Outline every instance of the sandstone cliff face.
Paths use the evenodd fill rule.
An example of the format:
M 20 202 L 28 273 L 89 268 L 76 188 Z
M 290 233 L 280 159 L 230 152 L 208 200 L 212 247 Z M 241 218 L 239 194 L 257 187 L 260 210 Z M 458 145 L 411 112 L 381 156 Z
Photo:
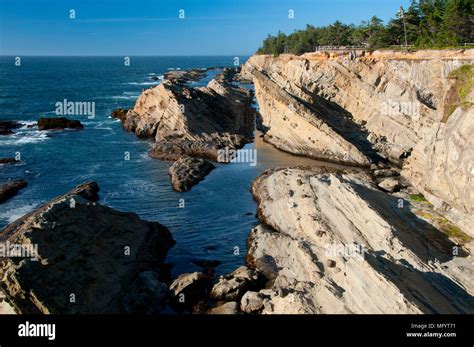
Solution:
M 369 177 L 361 172 L 339 172 L 327 169 L 292 168 L 267 171 L 254 182 L 252 191 L 258 203 L 258 215 L 262 223 L 249 234 L 247 260 L 248 265 L 262 273 L 268 280 L 266 287 L 258 292 L 262 302 L 261 313 L 474 313 L 474 294 L 473 271 L 467 251 L 472 249 L 472 241 L 459 250 L 457 244 L 432 226 L 416 216 L 407 201 L 401 206 L 398 199 L 377 189 Z
M 96 203 L 98 187 L 94 182 L 79 186 L 68 193 L 52 200 L 36 210 L 11 224 L 0 232 L 0 244 L 2 248 L 2 256 L 0 260 L 0 293 L 4 292 L 8 303 L 16 313 L 95 313 L 159 313 L 166 304 L 168 287 L 161 282 L 166 276 L 163 262 L 169 248 L 173 246 L 174 242 L 169 231 L 159 223 L 143 221 L 136 214 L 117 211 Z M 7 248 L 9 253 L 3 258 Z M 0 313 L 3 308 L 0 301 Z
M 450 116 L 446 123 L 437 123 L 426 136 L 414 149 L 413 153 L 404 166 L 403 175 L 409 179 L 413 185 L 419 189 L 425 196 L 439 210 L 451 220 L 455 221 L 462 229 L 474 237 L 474 143 L 472 134 L 474 134 L 474 106 L 467 109 L 457 108 Z
M 280 148 L 293 153 L 334 161 L 363 165 L 385 159 L 402 166 L 405 158 L 410 158 L 403 168 L 403 176 L 418 189 L 424 193 L 431 202 L 446 212 L 448 217 L 457 222 L 472 235 L 474 194 L 472 167 L 473 163 L 472 151 L 474 147 L 472 136 L 473 108 L 457 109 L 446 121 L 447 101 L 453 82 L 448 76 L 450 72 L 464 64 L 472 64 L 474 60 L 474 50 L 457 51 L 421 51 L 414 53 L 385 51 L 381 52 L 358 52 L 358 58 L 349 60 L 347 52 L 335 53 L 310 53 L 302 56 L 282 55 L 278 57 L 259 55 L 251 57 L 244 67 L 244 75 L 253 74 L 256 95 L 259 102 L 265 140 Z

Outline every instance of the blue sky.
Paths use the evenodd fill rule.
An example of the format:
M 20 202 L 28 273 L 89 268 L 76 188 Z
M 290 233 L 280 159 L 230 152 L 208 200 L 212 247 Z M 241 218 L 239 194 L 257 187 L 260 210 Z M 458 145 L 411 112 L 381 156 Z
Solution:
M 150 55 L 248 55 L 254 53 L 268 33 L 275 34 L 279 30 L 289 33 L 310 23 L 317 26 L 330 24 L 336 20 L 358 24 L 374 15 L 386 20 L 394 16 L 400 5 L 407 6 L 410 0 L 242 0 L 57 0 L 0 0 L 0 55 L 116 55 L 127 56 Z M 288 12 L 291 8 L 295 14 L 294 19 L 288 19 Z M 75 10 L 76 19 L 69 19 L 71 9 Z M 184 9 L 185 19 L 179 19 L 179 12 Z

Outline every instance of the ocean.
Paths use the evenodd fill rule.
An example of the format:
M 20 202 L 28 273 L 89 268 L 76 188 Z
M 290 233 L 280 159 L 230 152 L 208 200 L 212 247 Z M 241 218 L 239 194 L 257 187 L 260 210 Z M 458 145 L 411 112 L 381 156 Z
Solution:
M 92 119 L 86 116 L 71 117 L 84 123 L 84 131 L 39 131 L 33 127 L 24 126 L 13 135 L 0 137 L 0 158 L 21 155 L 21 162 L 13 165 L 0 165 L 0 182 L 18 178 L 28 180 L 28 186 L 15 197 L 0 205 L 0 229 L 43 203 L 86 181 L 97 181 L 100 187 L 100 203 L 122 211 L 136 212 L 143 219 L 157 221 L 169 228 L 177 243 L 168 253 L 167 262 L 172 265 L 172 275 L 202 270 L 194 262 L 202 260 L 218 260 L 222 263 L 216 269 L 217 274 L 227 273 L 244 264 L 247 235 L 256 224 L 256 205 L 250 193 L 251 182 L 267 168 L 294 163 L 301 164 L 304 160 L 278 151 L 257 137 L 256 143 L 248 144 L 245 148 L 258 150 L 257 165 L 253 166 L 248 163 L 216 164 L 217 168 L 189 192 L 177 193 L 172 190 L 168 173 L 171 163 L 153 159 L 147 155 L 152 145 L 150 141 L 138 139 L 135 135 L 124 131 L 119 121 L 110 117 L 110 113 L 117 108 L 131 108 L 142 90 L 157 85 L 169 69 L 184 69 L 234 65 L 234 57 L 130 57 L 130 66 L 124 66 L 124 57 L 21 57 L 21 66 L 15 66 L 15 57 L 0 57 L 0 120 L 15 120 L 27 124 L 33 124 L 41 116 L 55 117 L 55 103 L 64 101 L 95 102 L 95 115 Z M 194 86 L 204 85 L 218 72 L 212 71 Z M 243 64 L 247 57 L 240 57 Z M 151 80 L 155 75 L 158 81 Z

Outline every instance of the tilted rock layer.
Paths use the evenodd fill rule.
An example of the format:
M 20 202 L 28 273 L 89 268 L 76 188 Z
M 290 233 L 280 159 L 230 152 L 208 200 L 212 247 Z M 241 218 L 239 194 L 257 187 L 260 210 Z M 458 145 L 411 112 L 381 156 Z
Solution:
M 412 213 L 408 202 L 401 204 L 398 199 L 377 189 L 369 177 L 361 172 L 340 172 L 328 169 L 293 168 L 267 171 L 254 182 L 252 191 L 258 203 L 258 215 L 261 223 L 249 234 L 247 260 L 248 265 L 262 273 L 268 280 L 267 287 L 259 292 L 262 303 L 261 313 L 474 313 L 474 288 L 471 256 L 464 249 L 454 252 L 458 246 L 445 235 Z
M 296 154 L 352 164 L 363 165 L 381 160 L 388 160 L 403 166 L 402 174 L 408 181 L 425 194 L 432 203 L 446 212 L 447 216 L 457 223 L 467 232 L 473 235 L 474 215 L 473 155 L 474 145 L 472 134 L 474 110 L 471 103 L 451 113 L 449 100 L 454 82 L 449 73 L 464 64 L 474 64 L 474 50 L 447 50 L 440 51 L 397 52 L 393 51 L 357 52 L 356 59 L 349 59 L 348 52 L 328 53 L 309 53 L 301 56 L 283 55 L 277 57 L 258 55 L 251 57 L 242 70 L 244 75 L 253 75 L 265 139 L 279 148 Z

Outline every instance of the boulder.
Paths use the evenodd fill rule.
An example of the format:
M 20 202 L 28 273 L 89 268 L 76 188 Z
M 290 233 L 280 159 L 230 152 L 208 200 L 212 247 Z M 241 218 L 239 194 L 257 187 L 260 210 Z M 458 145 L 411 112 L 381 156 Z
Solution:
M 238 303 L 233 301 L 234 302 L 228 302 L 216 307 L 212 308 L 207 311 L 208 314 L 219 315 L 234 315 L 239 313 L 239 307 Z
M 240 302 L 240 310 L 246 313 L 255 313 L 259 312 L 263 309 L 265 296 L 261 293 L 252 291 L 247 291 L 243 296 Z
M 0 185 L 0 204 L 15 196 L 19 191 L 27 186 L 27 182 L 26 181 L 21 179 L 17 179 Z
M 245 266 L 241 266 L 230 274 L 224 276 L 220 276 L 218 282 L 211 288 L 210 297 L 215 301 L 239 301 L 246 291 L 258 288 L 262 282 L 262 276 L 255 271 Z
M 392 169 L 381 169 L 377 170 L 374 170 L 373 173 L 375 177 L 380 178 L 385 178 L 389 177 L 398 176 L 400 175 L 400 172 L 398 170 Z
M 400 182 L 398 179 L 392 178 L 384 178 L 378 185 L 378 187 L 390 193 L 392 193 L 400 189 Z
M 196 158 L 186 156 L 179 159 L 170 167 L 169 172 L 171 179 L 172 186 L 175 191 L 182 192 L 190 190 L 192 186 L 203 180 L 215 167 L 212 163 L 204 159 Z
M 200 301 L 207 298 L 210 285 L 211 285 L 211 278 L 206 274 L 199 272 L 195 272 L 193 273 L 188 273 L 182 274 L 175 279 L 170 286 L 171 294 L 175 300 L 177 304 L 188 307 L 191 307 Z
M 94 182 L 81 185 L 67 193 L 48 202 L 4 228 L 0 233 L 0 245 L 15 245 L 23 250 L 19 258 L 17 253 L 0 259 L 0 267 L 1 289 L 5 292 L 7 301 L 14 307 L 17 313 L 42 313 L 61 314 L 78 313 L 87 314 L 131 312 L 138 311 L 143 313 L 143 306 L 150 298 L 151 293 L 162 293 L 161 286 L 156 281 L 156 276 L 152 276 L 146 271 L 159 271 L 161 276 L 166 277 L 159 269 L 166 269 L 163 263 L 169 248 L 175 245 L 169 230 L 159 223 L 141 220 L 135 213 L 121 212 L 96 203 L 99 186 Z M 137 294 L 138 288 L 143 292 L 143 297 Z

